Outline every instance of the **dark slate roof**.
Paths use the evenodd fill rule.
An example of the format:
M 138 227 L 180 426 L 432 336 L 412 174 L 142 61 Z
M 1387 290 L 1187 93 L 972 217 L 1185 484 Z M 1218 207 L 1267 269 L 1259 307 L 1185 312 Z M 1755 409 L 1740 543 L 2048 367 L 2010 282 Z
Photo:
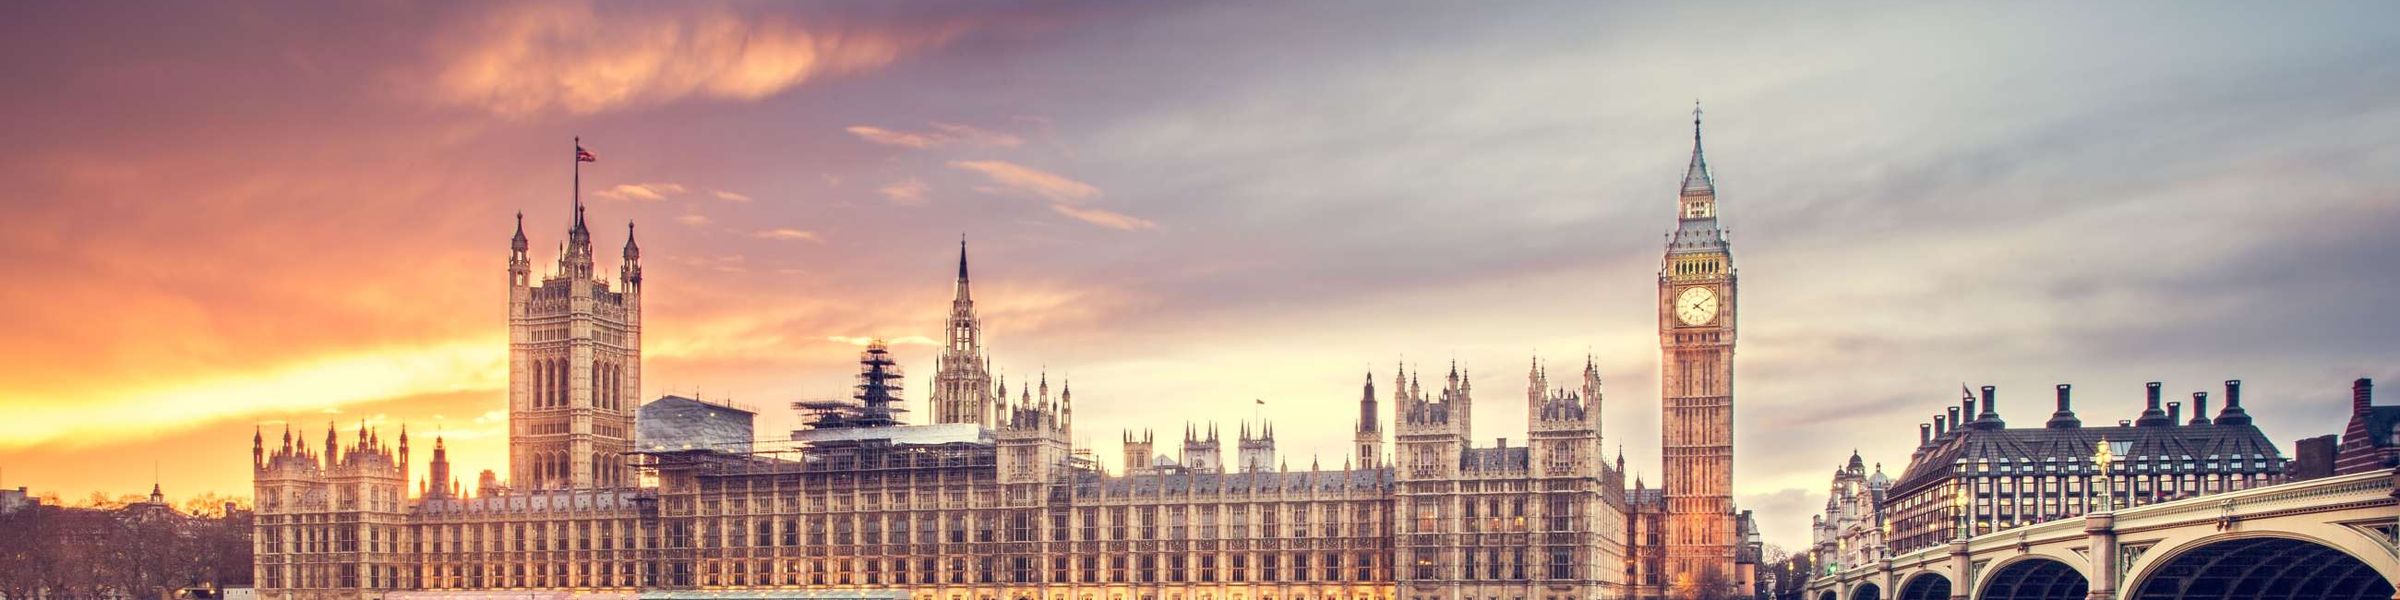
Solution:
M 1961 462 L 1985 461 L 1993 464 L 2058 465 L 2061 472 L 2089 473 L 2089 463 L 2099 440 L 2132 441 L 2131 449 L 2117 458 L 2125 465 L 2135 464 L 2127 461 L 2159 457 L 2198 461 L 2235 458 L 2269 460 L 2267 469 L 2243 469 L 2278 473 L 2282 467 L 2280 450 L 2255 425 L 2202 425 L 1984 429 L 1955 430 L 1933 440 L 1931 448 L 1920 453 L 1891 488 L 1891 497 L 1904 497 L 1921 488 L 1951 477 Z
M 1529 448 L 1521 447 L 1470 448 L 1463 452 L 1461 467 L 1463 471 L 1523 471 L 1529 468 Z
M 1331 491 L 1346 489 L 1371 490 L 1387 489 L 1392 481 L 1392 471 L 1388 469 L 1355 469 L 1349 470 L 1295 471 L 1275 471 L 1244 473 L 1206 473 L 1174 472 L 1095 477 L 1079 482 L 1079 493 L 1087 495 L 1098 493 L 1120 496 L 1125 495 L 1205 493 L 1230 493 L 1234 494 L 1287 492 L 1298 493 L 1310 490 Z
M 742 409 L 669 394 L 638 407 L 635 423 L 637 450 L 705 449 L 731 452 L 747 452 L 753 439 L 754 412 Z

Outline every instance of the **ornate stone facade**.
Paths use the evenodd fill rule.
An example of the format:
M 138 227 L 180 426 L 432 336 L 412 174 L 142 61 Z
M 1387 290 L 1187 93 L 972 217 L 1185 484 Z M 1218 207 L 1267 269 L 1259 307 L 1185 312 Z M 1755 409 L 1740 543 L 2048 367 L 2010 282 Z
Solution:
M 1882 505 L 1892 481 L 1878 464 L 1870 474 L 1864 460 L 1854 451 L 1846 465 L 1835 469 L 1824 514 L 1812 516 L 1812 554 L 1820 576 L 1858 568 L 1873 568 L 1892 554 L 1885 538 L 1886 525 Z
M 409 499 L 406 444 L 385 452 L 369 431 L 345 453 L 329 440 L 322 456 L 287 442 L 270 457 L 261 439 L 257 473 L 260 597 L 295 600 L 674 595 L 686 599 L 755 596 L 768 590 L 831 590 L 926 600 L 1611 600 L 1690 592 L 1703 575 L 1738 577 L 1754 530 L 1730 502 L 1730 374 L 1733 277 L 1696 147 L 1677 236 L 1660 279 L 1667 377 L 1667 487 L 1628 492 L 1623 454 L 1603 456 L 1601 377 L 1592 359 L 1572 381 L 1555 386 L 1538 357 L 1527 370 L 1526 437 L 1474 444 L 1472 374 L 1456 365 L 1429 391 L 1412 367 L 1392 373 L 1388 417 L 1372 373 L 1364 380 L 1347 464 L 1294 468 L 1276 453 L 1272 423 L 1242 423 L 1235 448 L 1223 448 L 1215 424 L 1190 425 L 1175 459 L 1158 450 L 1149 431 L 1124 433 L 1124 469 L 1112 474 L 1074 445 L 1074 393 L 1063 379 L 1055 396 L 1045 376 L 1015 391 L 992 374 L 970 292 L 964 246 L 925 425 L 906 425 L 898 416 L 899 368 L 880 343 L 864 352 L 857 399 L 794 403 L 815 418 L 789 442 L 634 444 L 634 393 L 639 389 L 641 274 L 630 229 L 619 288 L 595 277 L 580 204 L 555 273 L 534 285 L 520 218 L 510 257 L 511 483 L 487 471 L 469 495 L 438 450 L 425 491 Z M 1720 298 L 1722 312 L 1691 322 L 1676 316 L 1675 296 L 1704 287 Z
M 532 281 L 527 239 L 519 216 L 509 263 L 510 385 L 510 464 L 513 483 L 520 490 L 605 488 L 633 485 L 633 472 L 622 457 L 634 449 L 636 407 L 640 402 L 641 314 L 641 267 L 630 221 L 618 289 L 595 275 L 591 234 L 585 225 L 583 205 L 575 203 L 571 226 L 555 270 L 537 284 Z

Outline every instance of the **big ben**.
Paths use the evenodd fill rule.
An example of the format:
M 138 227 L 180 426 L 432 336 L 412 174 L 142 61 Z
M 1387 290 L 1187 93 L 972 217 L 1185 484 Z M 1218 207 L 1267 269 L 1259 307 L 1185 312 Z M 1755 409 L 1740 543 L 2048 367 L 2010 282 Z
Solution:
M 1719 222 L 1715 190 L 1700 144 L 1700 111 L 1694 107 L 1694 146 L 1677 201 L 1677 228 L 1670 234 L 1659 277 L 1659 322 L 1662 351 L 1662 446 L 1666 508 L 1664 582 L 1679 597 L 1704 592 L 1701 588 L 1734 585 L 1736 526 L 1732 499 L 1733 365 L 1738 309 L 1735 272 L 1726 235 Z

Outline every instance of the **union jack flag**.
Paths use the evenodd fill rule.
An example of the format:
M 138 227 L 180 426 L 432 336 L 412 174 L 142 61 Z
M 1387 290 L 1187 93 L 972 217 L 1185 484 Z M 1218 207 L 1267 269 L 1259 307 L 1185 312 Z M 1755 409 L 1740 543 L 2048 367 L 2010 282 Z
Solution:
M 576 155 L 575 157 L 577 162 L 596 162 L 596 155 L 589 151 L 578 145 L 576 148 Z

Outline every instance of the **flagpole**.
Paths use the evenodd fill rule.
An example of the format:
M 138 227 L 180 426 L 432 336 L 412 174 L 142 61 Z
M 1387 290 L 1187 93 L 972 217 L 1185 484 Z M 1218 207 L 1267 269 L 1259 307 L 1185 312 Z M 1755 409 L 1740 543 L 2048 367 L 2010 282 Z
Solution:
M 573 186 L 573 206 L 575 213 L 580 214 L 581 209 L 580 202 L 580 175 L 581 155 L 583 151 L 580 146 L 580 139 L 577 135 L 573 140 L 575 148 Z

